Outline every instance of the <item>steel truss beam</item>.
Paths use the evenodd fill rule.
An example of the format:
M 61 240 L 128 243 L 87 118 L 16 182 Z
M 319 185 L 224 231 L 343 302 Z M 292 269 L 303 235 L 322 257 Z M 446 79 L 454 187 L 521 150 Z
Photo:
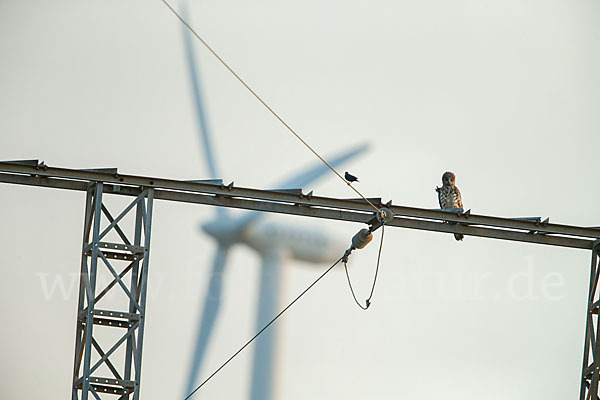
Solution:
M 600 322 L 599 318 L 600 300 L 600 292 L 598 289 L 598 285 L 600 277 L 600 266 L 599 264 L 600 240 L 593 249 L 591 262 L 586 327 L 580 395 L 580 400 L 599 400 L 600 360 Z
M 104 200 L 105 186 L 102 182 L 88 184 L 84 225 L 76 332 L 76 340 L 72 388 L 72 400 L 87 400 L 92 395 L 95 400 L 107 395 L 116 396 L 120 399 L 139 399 L 148 271 L 149 251 L 154 188 L 137 188 L 135 198 L 114 218 Z M 108 309 L 98 307 L 103 298 L 114 300 L 115 295 L 120 296 L 119 310 L 113 306 Z M 124 219 L 131 214 L 135 215 L 131 235 L 127 236 Z M 102 272 L 112 280 L 99 291 L 99 277 Z M 118 330 L 117 338 L 107 344 L 99 339 L 113 336 Z M 101 331 L 111 330 L 111 335 L 97 335 Z
M 367 223 L 373 219 L 374 209 L 362 200 L 337 199 L 303 194 L 300 190 L 288 191 L 264 190 L 236 187 L 232 184 L 220 185 L 198 181 L 184 181 L 119 174 L 116 169 L 92 170 L 80 170 L 49 167 L 43 164 L 0 162 L 0 182 L 84 191 L 88 182 L 105 182 L 105 192 L 133 196 L 138 186 L 155 188 L 155 198 L 165 200 L 288 214 L 355 222 Z M 394 212 L 394 220 L 385 225 L 407 228 L 500 239 L 591 250 L 594 240 L 600 239 L 600 229 L 549 223 L 540 219 L 533 221 L 516 218 L 506 218 L 392 205 L 387 206 Z

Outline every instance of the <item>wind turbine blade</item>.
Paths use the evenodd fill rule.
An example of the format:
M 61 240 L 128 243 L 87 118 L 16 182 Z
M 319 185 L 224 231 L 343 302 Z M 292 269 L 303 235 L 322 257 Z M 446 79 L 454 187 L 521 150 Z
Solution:
M 277 333 L 277 327 L 275 323 L 262 333 L 263 334 L 256 339 L 252 369 L 251 390 L 250 400 L 270 400 L 275 397 L 273 392 L 274 372 L 275 356 L 274 352 Z M 257 306 L 256 332 L 261 329 L 278 313 L 278 302 L 281 283 L 282 268 L 281 267 L 281 256 L 276 253 L 262 254 L 262 262 L 260 274 L 260 279 L 259 298 Z
M 229 246 L 224 246 L 219 244 L 215 255 L 207 292 L 204 301 L 204 305 L 196 339 L 196 344 L 191 363 L 187 387 L 186 396 L 196 388 L 196 383 L 202 364 L 208 344 L 220 306 L 221 299 L 223 272 L 229 250 Z
M 216 163 L 214 158 L 214 154 L 212 146 L 211 137 L 203 100 L 200 75 L 192 42 L 192 35 L 186 27 L 182 26 L 186 56 L 192 92 L 194 100 L 197 122 L 206 163 L 211 179 L 219 179 Z M 187 3 L 183 2 L 181 10 L 182 17 L 187 21 L 189 21 L 187 9 Z M 227 212 L 221 207 L 216 207 L 217 215 L 223 215 Z
M 292 176 L 273 187 L 274 189 L 297 188 L 301 188 L 316 180 L 328 172 L 329 168 L 320 161 L 309 169 Z M 337 155 L 336 155 L 328 159 L 329 164 L 334 168 L 340 166 L 345 162 L 367 150 L 370 146 L 365 143 Z M 244 227 L 264 213 L 254 211 L 250 211 L 240 218 L 238 223 L 240 228 Z
M 275 185 L 274 189 L 301 188 L 316 180 L 331 170 L 319 160 L 314 166 L 307 170 L 292 176 Z M 327 159 L 328 163 L 334 168 L 365 151 L 368 149 L 369 145 L 365 143 Z
M 204 103 L 202 95 L 201 84 L 196 58 L 192 44 L 191 35 L 184 25 L 183 29 L 184 43 L 189 75 L 191 82 L 191 89 L 192 89 L 200 137 L 202 143 L 207 165 L 211 178 L 215 179 L 219 178 L 214 160 L 208 125 L 206 115 L 204 109 Z M 187 7 L 184 3 L 181 14 L 185 20 L 190 21 L 187 12 Z

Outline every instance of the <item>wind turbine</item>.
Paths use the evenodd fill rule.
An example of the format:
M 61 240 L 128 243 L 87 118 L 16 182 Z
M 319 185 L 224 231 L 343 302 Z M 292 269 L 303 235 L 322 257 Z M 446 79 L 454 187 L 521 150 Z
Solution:
M 226 209 L 216 207 L 216 218 L 201 225 L 201 229 L 215 240 L 217 244 L 202 312 L 199 322 L 196 344 L 192 357 L 185 396 L 195 389 L 198 376 L 221 303 L 223 273 L 231 247 L 237 244 L 244 244 L 257 251 L 261 258 L 260 283 L 256 322 L 256 331 L 263 327 L 279 310 L 276 300 L 279 296 L 282 263 L 286 259 L 300 260 L 312 263 L 321 263 L 333 261 L 344 251 L 346 243 L 339 242 L 321 230 L 300 229 L 296 226 L 274 222 L 259 223 L 263 213 L 255 212 L 248 212 L 237 218 L 230 216 Z M 273 399 L 274 345 L 277 329 L 275 325 L 266 330 L 256 341 L 252 370 L 250 400 L 269 400 Z M 212 179 L 217 179 L 219 175 L 212 149 L 211 138 L 205 113 L 198 69 L 189 31 L 184 26 L 184 44 L 201 141 L 208 170 Z M 328 168 L 320 162 L 311 167 L 275 185 L 274 189 L 291 188 L 302 188 L 328 172 Z M 368 145 L 361 145 L 327 159 L 329 163 L 335 167 L 366 150 Z M 181 15 L 189 22 L 185 6 Z

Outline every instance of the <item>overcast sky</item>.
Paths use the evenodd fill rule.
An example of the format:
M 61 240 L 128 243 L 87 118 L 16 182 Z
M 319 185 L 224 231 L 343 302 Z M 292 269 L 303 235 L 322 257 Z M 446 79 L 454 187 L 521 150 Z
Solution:
M 362 180 L 357 187 L 366 195 L 415 207 L 437 208 L 435 188 L 445 170 L 455 171 L 465 206 L 474 213 L 510 217 L 539 216 L 557 223 L 600 227 L 598 168 L 600 112 L 600 4 L 596 1 L 433 1 L 190 1 L 191 24 L 265 100 L 326 157 L 357 143 L 370 142 L 371 150 L 347 167 Z M 371 308 L 364 313 L 353 304 L 342 269 L 332 272 L 279 320 L 277 398 L 288 399 L 479 399 L 548 400 L 578 397 L 590 256 L 589 252 L 468 237 L 460 244 L 449 235 L 391 228 L 386 231 L 380 276 Z M 199 140 L 183 50 L 181 24 L 160 1 L 0 0 L 0 160 L 39 158 L 52 166 L 77 168 L 118 167 L 121 173 L 196 180 L 208 176 Z M 84 202 L 84 194 L 0 184 L 0 296 L 3 306 L 0 334 L 0 398 L 63 399 L 70 396 Z M 200 304 L 204 297 L 214 243 L 197 228 L 216 214 L 211 207 L 156 202 L 152 236 L 149 295 L 143 359 L 142 396 L 147 400 L 182 397 Z M 315 162 L 314 156 L 287 131 L 203 48 L 197 43 L 207 108 L 221 177 L 240 186 L 264 188 Z M 250 249 L 235 248 L 225 274 L 224 302 L 202 376 L 208 375 L 255 333 L 254 319 L 259 259 Z M 252 356 L 251 346 L 201 390 L 205 398 L 247 399 Z M 290 261 L 285 264 L 281 305 L 290 301 L 327 267 Z M 326 231 L 339 240 L 348 241 L 361 225 L 267 215 L 264 219 Z M 368 292 L 377 254 L 376 244 L 352 255 L 352 273 L 361 297 Z M 332 174 L 307 189 L 326 196 L 355 197 L 353 193 Z

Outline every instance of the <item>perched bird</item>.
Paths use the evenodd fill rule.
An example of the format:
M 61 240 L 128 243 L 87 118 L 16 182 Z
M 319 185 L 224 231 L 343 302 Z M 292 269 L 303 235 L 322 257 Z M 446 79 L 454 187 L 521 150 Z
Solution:
M 345 172 L 345 179 L 349 182 L 359 182 L 358 178 L 352 175 L 347 172 Z
M 455 174 L 448 171 L 442 175 L 442 187 L 436 187 L 436 191 L 438 194 L 438 198 L 439 204 L 442 209 L 446 209 L 455 208 L 462 209 L 463 205 L 460 191 L 455 185 Z M 464 235 L 455 232 L 454 236 L 457 241 L 463 241 Z

